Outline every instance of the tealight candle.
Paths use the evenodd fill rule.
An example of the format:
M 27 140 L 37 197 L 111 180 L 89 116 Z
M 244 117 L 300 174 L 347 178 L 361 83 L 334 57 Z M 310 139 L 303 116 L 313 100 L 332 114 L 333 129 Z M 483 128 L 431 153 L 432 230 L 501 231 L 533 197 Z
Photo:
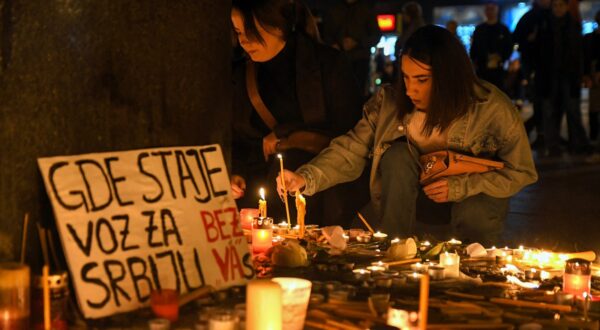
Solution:
M 388 307 L 387 320 L 387 325 L 392 326 L 399 329 L 410 329 L 411 325 L 409 321 L 409 312 L 407 311 L 391 307 Z
M 273 235 L 272 225 L 273 219 L 269 218 L 257 217 L 254 221 L 252 232 L 252 250 L 254 254 L 264 253 L 272 247 L 273 243 L 272 239 Z
M 457 240 L 454 238 L 451 239 L 447 242 L 452 245 L 459 245 L 463 243 L 459 240 Z
M 423 264 L 418 262 L 418 263 L 413 264 L 410 266 L 411 270 L 412 270 L 418 273 L 423 273 L 427 272 L 428 268 L 429 268 L 429 264 Z
M 370 270 L 366 269 L 355 269 L 354 268 L 353 273 L 356 279 L 361 280 L 368 280 L 370 276 L 371 272 Z
M 373 234 L 373 236 L 374 240 L 380 242 L 385 240 L 386 238 L 387 240 L 388 235 L 379 231 Z
M 407 279 L 408 281 L 413 282 L 420 282 L 420 281 L 422 277 L 424 275 L 416 272 L 414 272 L 408 276 Z
M 497 250 L 495 246 L 491 246 L 493 247 L 489 249 L 487 249 L 487 256 L 490 258 L 495 258 L 499 253 L 498 248 Z
M 420 243 L 420 245 L 419 249 L 422 251 L 423 251 L 431 247 L 431 243 L 428 241 L 424 241 Z
M 440 254 L 440 265 L 444 267 L 444 278 L 458 278 L 460 273 L 460 268 L 459 270 L 460 262 L 460 257 L 458 254 L 445 252 L 445 253 Z
M 434 280 L 443 280 L 444 278 L 444 272 L 445 268 L 441 266 L 433 265 L 428 268 L 428 273 L 431 279 Z
M 367 243 L 371 241 L 372 235 L 371 233 L 361 233 L 363 234 L 359 234 L 356 238 L 357 241 L 361 243 Z
M 584 293 L 590 295 L 591 279 L 591 269 L 589 261 L 582 259 L 569 259 L 566 263 L 563 279 L 563 291 L 566 293 L 570 293 L 578 297 L 583 297 Z
M 244 208 L 240 210 L 240 219 L 242 228 L 246 230 L 251 230 L 254 218 L 259 216 L 259 209 L 251 208 Z
M 387 264 L 381 261 L 376 261 L 378 262 L 372 262 L 371 265 L 373 266 L 377 266 L 382 267 L 386 270 L 388 270 L 388 268 L 389 268 Z
M 370 266 L 366 268 L 373 274 L 379 273 L 385 271 L 386 269 L 385 267 L 377 266 Z

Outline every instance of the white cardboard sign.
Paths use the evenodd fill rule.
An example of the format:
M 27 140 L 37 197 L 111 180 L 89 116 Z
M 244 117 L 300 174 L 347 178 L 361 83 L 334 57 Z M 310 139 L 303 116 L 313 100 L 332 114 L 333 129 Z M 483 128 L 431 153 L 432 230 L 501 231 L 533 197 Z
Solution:
M 86 318 L 97 318 L 148 306 L 151 290 L 159 288 L 172 288 L 184 293 L 206 285 L 222 288 L 244 283 L 254 275 L 251 258 L 239 221 L 239 217 L 230 189 L 228 174 L 219 145 L 178 147 L 54 157 L 37 159 L 54 212 L 58 229 L 80 308 Z

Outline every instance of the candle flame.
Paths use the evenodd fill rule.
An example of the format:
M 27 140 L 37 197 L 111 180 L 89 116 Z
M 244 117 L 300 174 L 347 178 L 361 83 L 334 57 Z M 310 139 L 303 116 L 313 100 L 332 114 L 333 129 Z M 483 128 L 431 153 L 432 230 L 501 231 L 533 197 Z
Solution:
M 265 200 L 265 192 L 264 188 L 260 188 L 259 190 L 259 194 L 262 200 Z
M 10 319 L 10 314 L 8 310 L 5 310 L 3 316 L 4 320 L 7 321 Z
M 278 153 L 280 154 L 277 154 L 277 157 L 280 159 L 282 159 L 282 154 Z

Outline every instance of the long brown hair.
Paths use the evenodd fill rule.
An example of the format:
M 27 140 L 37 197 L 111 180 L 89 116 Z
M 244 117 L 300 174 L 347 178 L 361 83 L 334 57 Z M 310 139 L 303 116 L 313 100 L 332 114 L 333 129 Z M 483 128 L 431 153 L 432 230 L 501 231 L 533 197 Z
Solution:
M 469 58 L 464 47 L 457 38 L 444 28 L 433 25 L 427 25 L 416 30 L 407 41 L 402 51 L 402 56 L 408 56 L 432 67 L 432 83 L 429 106 L 422 134 L 430 135 L 435 128 L 442 130 L 447 129 L 453 121 L 465 115 L 474 105 L 477 100 L 475 86 L 481 84 L 476 76 Z M 401 121 L 408 114 L 413 112 L 415 107 L 406 93 L 406 87 L 403 79 L 399 77 L 397 85 L 397 105 Z
M 244 18 L 244 29 L 247 37 L 251 40 L 257 40 L 264 45 L 264 40 L 260 35 L 256 26 L 255 20 L 267 31 L 274 28 L 280 29 L 283 33 L 283 39 L 287 40 L 290 35 L 296 31 L 300 31 L 309 36 L 317 42 L 321 41 L 316 22 L 308 7 L 299 1 L 295 0 L 232 0 L 232 9 L 238 9 Z

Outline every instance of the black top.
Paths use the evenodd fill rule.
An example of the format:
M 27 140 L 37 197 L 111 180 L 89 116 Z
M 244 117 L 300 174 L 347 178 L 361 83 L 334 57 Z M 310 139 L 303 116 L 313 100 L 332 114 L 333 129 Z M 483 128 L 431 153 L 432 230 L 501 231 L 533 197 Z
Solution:
M 303 33 L 299 33 L 289 38 L 283 50 L 269 62 L 257 63 L 257 77 L 259 93 L 265 104 L 278 122 L 273 131 L 278 138 L 286 137 L 294 131 L 303 130 L 316 131 L 331 137 L 341 135 L 354 126 L 360 117 L 363 100 L 350 64 L 344 54 L 332 48 L 318 43 Z M 264 160 L 262 149 L 262 139 L 271 132 L 260 118 L 251 103 L 246 88 L 246 61 L 241 61 L 234 64 L 233 73 L 233 114 L 232 173 L 246 176 L 268 165 Z
M 290 37 L 285 46 L 274 58 L 269 61 L 261 63 L 257 63 L 257 78 L 259 94 L 266 106 L 277 121 L 279 123 L 302 122 L 302 116 L 299 106 L 296 91 L 295 52 L 296 42 L 294 37 Z M 251 118 L 252 125 L 256 127 L 260 127 L 263 134 L 267 135 L 271 131 L 264 123 L 257 112 L 253 112 Z

